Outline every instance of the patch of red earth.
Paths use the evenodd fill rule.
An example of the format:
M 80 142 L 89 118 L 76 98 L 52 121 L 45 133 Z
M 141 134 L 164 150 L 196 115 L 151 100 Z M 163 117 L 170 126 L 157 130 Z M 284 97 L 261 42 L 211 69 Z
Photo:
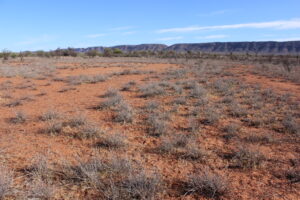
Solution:
M 250 70 L 253 66 L 247 66 L 243 65 L 230 69 L 232 73 L 240 75 L 245 82 L 251 84 L 255 85 L 257 84 L 261 86 L 262 88 L 267 89 L 271 89 L 280 94 L 284 94 L 289 93 L 294 97 L 296 101 L 300 102 L 300 85 L 296 83 L 294 83 L 290 81 L 278 78 L 271 78 L 264 76 L 256 74 L 251 73 Z

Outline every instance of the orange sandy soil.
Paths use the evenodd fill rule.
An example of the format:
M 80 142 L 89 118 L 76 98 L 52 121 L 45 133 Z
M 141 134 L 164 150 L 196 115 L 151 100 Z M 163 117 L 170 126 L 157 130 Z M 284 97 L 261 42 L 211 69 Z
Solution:
M 146 150 L 156 147 L 160 140 L 159 138 L 146 136 L 145 129 L 141 123 L 141 112 L 136 112 L 134 121 L 130 124 L 117 123 L 112 121 L 112 115 L 109 110 L 99 111 L 90 108 L 104 100 L 98 96 L 102 96 L 108 88 L 120 89 L 126 83 L 133 80 L 139 85 L 145 84 L 144 78 L 153 76 L 149 74 L 113 76 L 104 82 L 71 86 L 77 89 L 61 93 L 57 92 L 68 84 L 61 82 L 54 82 L 49 78 L 42 80 L 28 79 L 35 85 L 36 89 L 18 89 L 14 88 L 7 91 L 1 90 L 2 95 L 9 93 L 13 99 L 30 95 L 34 100 L 24 102 L 22 106 L 12 107 L 0 106 L 0 147 L 4 153 L 0 157 L 0 161 L 11 168 L 18 174 L 23 169 L 30 166 L 32 159 L 39 154 L 47 155 L 51 161 L 56 162 L 63 160 L 72 160 L 77 155 L 88 158 L 96 151 L 100 151 L 100 155 L 109 155 L 108 149 L 93 149 L 94 140 L 90 139 L 82 140 L 63 135 L 57 136 L 51 136 L 38 132 L 45 126 L 45 122 L 38 120 L 42 113 L 50 109 L 54 109 L 68 116 L 82 113 L 91 121 L 95 123 L 104 130 L 109 130 L 124 132 L 128 137 L 128 146 L 125 151 L 121 149 L 114 150 L 117 154 L 126 156 L 141 163 L 147 168 L 157 168 L 162 175 L 167 188 L 160 198 L 165 199 L 205 199 L 204 197 L 191 195 L 184 195 L 176 191 L 178 180 L 186 180 L 187 175 L 207 167 L 227 177 L 230 183 L 229 193 L 225 195 L 222 199 L 278 199 L 295 200 L 300 198 L 300 183 L 291 183 L 284 176 L 285 171 L 292 168 L 291 160 L 296 160 L 300 158 L 299 140 L 295 142 L 292 136 L 273 132 L 265 128 L 242 127 L 241 137 L 248 133 L 268 134 L 272 132 L 273 137 L 280 142 L 258 146 L 267 158 L 266 162 L 260 167 L 256 169 L 228 169 L 229 161 L 222 158 L 222 154 L 229 152 L 236 148 L 237 142 L 226 143 L 222 136 L 221 126 L 237 119 L 221 119 L 217 126 L 207 126 L 203 127 L 204 134 L 200 134 L 197 142 L 210 153 L 206 161 L 191 161 L 179 159 L 169 156 L 152 153 Z M 246 83 L 254 85 L 258 84 L 265 88 L 272 88 L 275 93 L 288 92 L 299 102 L 300 96 L 300 86 L 293 83 L 251 74 L 246 70 L 248 66 L 236 66 L 229 70 L 239 79 Z M 58 62 L 57 66 L 65 66 L 61 69 L 57 69 L 56 77 L 63 77 L 77 75 L 109 74 L 113 72 L 119 72 L 125 69 L 134 69 L 135 63 L 130 63 L 123 67 L 111 66 L 108 62 L 106 67 L 95 67 L 91 66 L 84 68 L 85 64 L 79 63 L 68 63 Z M 57 192 L 54 199 L 87 199 L 83 188 L 67 186 Z M 157 74 L 172 69 L 180 68 L 180 65 L 170 64 L 154 64 L 140 63 L 137 70 L 153 70 Z M 138 111 L 148 100 L 137 96 L 137 92 L 120 92 L 128 102 Z M 23 124 L 12 124 L 8 120 L 13 117 L 15 111 L 23 111 L 29 115 L 28 121 Z M 16 76 L 15 78 L 0 78 L 0 83 L 9 80 L 15 86 L 27 80 Z M 181 116 L 175 119 L 174 127 L 186 127 L 187 119 Z M 169 102 L 171 97 L 158 97 L 159 102 Z M 0 98 L 0 103 L 4 106 L 10 99 Z M 179 106 L 179 110 L 183 112 L 187 109 L 183 106 Z M 44 96 L 38 96 L 42 92 L 46 92 Z M 97 66 L 97 62 L 92 65 Z
M 257 84 L 267 89 L 270 88 L 276 91 L 277 93 L 282 94 L 287 93 L 291 93 L 300 104 L 300 85 L 297 83 L 295 83 L 278 78 L 268 78 L 268 77 L 256 74 L 250 73 L 250 69 L 254 67 L 255 66 L 249 66 L 241 65 L 243 66 L 238 66 L 229 71 L 231 71 L 235 74 L 241 76 L 245 82 L 253 84 Z

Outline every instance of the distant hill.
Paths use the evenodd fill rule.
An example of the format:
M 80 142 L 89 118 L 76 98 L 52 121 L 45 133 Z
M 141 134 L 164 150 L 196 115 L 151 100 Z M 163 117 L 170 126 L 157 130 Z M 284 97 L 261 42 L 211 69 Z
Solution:
M 196 43 L 176 44 L 169 46 L 162 44 L 151 44 L 129 45 L 123 45 L 108 47 L 109 48 L 117 48 L 125 52 L 140 51 L 168 51 L 185 52 L 189 51 L 198 52 L 224 53 L 246 53 L 246 52 L 250 53 L 271 54 L 295 54 L 300 53 L 300 41 L 277 42 L 268 41 L 264 42 L 223 42 L 201 43 Z M 100 47 L 78 48 L 74 50 L 81 52 L 86 52 L 90 50 L 97 50 L 103 52 L 106 47 L 98 46 Z
M 75 49 L 76 51 L 81 52 L 86 52 L 92 50 L 98 50 L 99 52 L 103 52 L 105 48 L 117 48 L 125 52 L 140 51 L 162 51 L 168 47 L 167 45 L 161 44 L 141 44 L 139 45 L 122 45 L 110 47 L 103 47 L 101 46 L 97 47 L 79 48 Z

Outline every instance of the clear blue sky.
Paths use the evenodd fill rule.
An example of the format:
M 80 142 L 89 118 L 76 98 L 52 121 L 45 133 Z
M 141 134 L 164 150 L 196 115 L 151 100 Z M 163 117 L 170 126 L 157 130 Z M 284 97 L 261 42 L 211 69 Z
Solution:
M 159 43 L 171 44 L 178 43 L 191 43 L 221 41 L 259 41 L 272 40 L 277 41 L 300 40 L 300 0 L 115 0 L 111 1 L 107 0 L 0 0 L 0 50 L 5 48 L 13 51 L 30 50 L 45 50 L 70 47 L 109 46 L 124 44 Z

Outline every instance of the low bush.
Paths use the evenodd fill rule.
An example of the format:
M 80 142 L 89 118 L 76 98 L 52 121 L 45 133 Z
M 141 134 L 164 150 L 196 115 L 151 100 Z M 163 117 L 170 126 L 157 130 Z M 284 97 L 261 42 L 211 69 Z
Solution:
M 135 81 L 131 81 L 122 86 L 120 90 L 123 91 L 130 91 L 132 87 L 136 85 L 136 82 Z
M 168 128 L 169 128 L 168 124 L 165 119 L 157 114 L 150 114 L 147 118 L 147 124 L 149 125 L 148 130 L 148 134 L 152 136 L 160 136 L 165 134 L 169 131 Z
M 36 178 L 36 179 L 29 183 L 29 191 L 27 197 L 29 199 L 43 199 L 47 200 L 52 198 L 55 194 L 56 190 L 56 187 L 52 185 L 51 185 L 43 180 L 39 178 Z
M 130 105 L 123 101 L 123 102 L 120 103 L 115 110 L 115 114 L 114 119 L 116 122 L 129 123 L 131 123 L 133 120 L 133 116 L 134 114 L 133 109 Z
M 102 109 L 113 108 L 111 107 L 116 106 L 123 101 L 123 97 L 120 95 L 115 95 L 117 96 L 113 96 L 108 98 L 104 101 L 99 104 L 99 105 L 94 108 L 98 109 Z
M 25 113 L 21 111 L 18 111 L 16 112 L 14 117 L 10 119 L 10 122 L 16 124 L 24 123 L 26 122 L 28 118 L 26 114 Z
M 214 198 L 218 199 L 223 196 L 227 194 L 229 191 L 229 184 L 227 180 L 224 177 L 217 174 L 209 171 L 210 170 L 205 170 L 204 172 L 191 174 L 188 179 L 187 184 L 186 192 L 210 198 Z
M 44 133 L 51 135 L 57 135 L 61 133 L 62 133 L 63 128 L 63 124 L 61 122 L 55 121 L 49 121 L 46 126 L 42 131 Z
M 240 147 L 234 154 L 233 160 L 236 167 L 250 169 L 259 167 L 263 162 L 265 160 L 265 156 L 256 148 L 244 147 Z
M 116 133 L 112 133 L 114 134 L 109 134 L 101 136 L 96 144 L 97 147 L 113 148 L 113 149 L 125 147 L 127 143 L 126 138 L 124 134 Z
M 59 119 L 61 116 L 62 115 L 58 112 L 54 110 L 51 109 L 43 113 L 40 117 L 41 120 L 43 121 L 47 121 Z
M 152 97 L 161 95 L 165 95 L 166 93 L 165 89 L 158 84 L 156 83 L 151 83 L 140 87 L 139 91 L 141 92 L 141 97 L 148 98 L 148 97 Z
M 12 185 L 14 181 L 12 172 L 5 167 L 0 165 L 0 199 L 4 199 L 6 195 L 7 196 L 10 193 L 12 189 Z
M 299 123 L 297 123 L 296 119 L 291 116 L 286 116 L 283 120 L 282 122 L 284 129 L 285 132 L 293 134 L 300 134 L 300 127 Z

